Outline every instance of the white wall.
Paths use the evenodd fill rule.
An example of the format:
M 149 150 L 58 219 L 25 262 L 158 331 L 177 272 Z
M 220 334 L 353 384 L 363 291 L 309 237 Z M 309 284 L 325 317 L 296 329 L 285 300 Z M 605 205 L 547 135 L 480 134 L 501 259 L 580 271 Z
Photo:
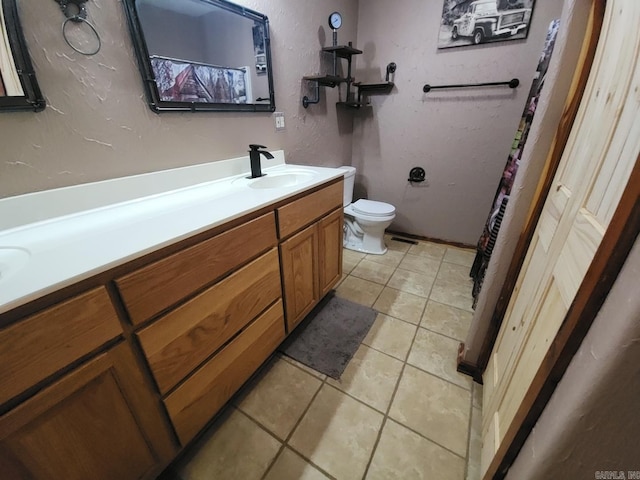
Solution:
M 329 45 L 331 40 L 326 23 L 329 13 L 337 9 L 343 13 L 344 25 L 340 31 L 342 38 L 355 40 L 358 9 L 358 0 L 239 0 L 238 3 L 268 15 L 271 27 L 276 107 L 285 113 L 287 127 L 285 131 L 276 133 L 271 113 L 220 112 L 154 114 L 147 106 L 121 0 L 94 0 L 87 3 L 88 17 L 102 36 L 102 50 L 91 58 L 76 53 L 64 42 L 60 30 L 64 18 L 56 1 L 20 0 L 18 4 L 24 31 L 38 80 L 48 105 L 44 112 L 0 112 L 0 140 L 2 147 L 0 162 L 0 197 L 235 157 L 244 155 L 250 143 L 261 143 L 274 150 L 285 149 L 288 162 L 334 166 L 351 163 L 351 116 L 340 115 L 335 109 L 336 91 L 329 91 L 330 100 L 312 111 L 305 111 L 300 103 L 303 93 L 302 76 L 320 72 L 320 47 Z
M 388 96 L 371 96 L 372 110 L 362 112 L 355 118 L 353 164 L 358 170 L 358 180 L 372 199 L 388 202 L 396 206 L 397 216 L 391 229 L 438 239 L 475 244 L 480 236 L 521 117 L 550 21 L 560 16 L 563 2 L 555 0 L 537 0 L 527 39 L 437 51 L 438 32 L 443 1 L 405 0 L 369 0 L 361 3 L 358 25 L 358 47 L 366 52 L 357 61 L 356 79 L 376 83 L 384 79 L 385 67 L 391 61 L 397 62 L 396 89 Z M 508 88 L 442 91 L 423 94 L 422 87 L 426 82 L 433 85 L 508 80 L 515 77 L 520 79 L 521 87 L 513 91 Z M 410 168 L 421 165 L 427 172 L 428 183 L 412 187 L 407 180 Z

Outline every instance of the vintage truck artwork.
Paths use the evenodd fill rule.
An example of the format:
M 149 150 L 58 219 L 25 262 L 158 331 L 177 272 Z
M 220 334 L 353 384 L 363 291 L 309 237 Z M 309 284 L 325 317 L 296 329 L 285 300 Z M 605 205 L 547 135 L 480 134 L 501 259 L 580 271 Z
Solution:
M 532 2 L 517 0 L 489 0 L 461 1 L 453 2 L 445 0 L 440 36 L 438 47 L 443 48 L 473 44 L 477 45 L 483 42 L 525 37 L 531 17 L 532 7 Z

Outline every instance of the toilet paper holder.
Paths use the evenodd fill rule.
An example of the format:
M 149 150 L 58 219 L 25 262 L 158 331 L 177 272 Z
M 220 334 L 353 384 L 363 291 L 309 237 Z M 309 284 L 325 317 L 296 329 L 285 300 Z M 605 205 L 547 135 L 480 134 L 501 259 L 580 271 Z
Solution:
M 424 169 L 421 167 L 415 167 L 410 170 L 409 175 L 408 181 L 413 183 L 417 183 L 424 182 L 426 174 Z

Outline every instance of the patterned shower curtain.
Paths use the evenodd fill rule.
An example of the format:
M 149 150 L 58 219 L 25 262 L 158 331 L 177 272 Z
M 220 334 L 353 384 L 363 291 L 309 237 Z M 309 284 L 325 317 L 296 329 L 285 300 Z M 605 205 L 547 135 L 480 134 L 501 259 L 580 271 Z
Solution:
M 486 223 L 482 234 L 478 242 L 476 256 L 470 274 L 474 281 L 473 290 L 473 307 L 475 308 L 485 275 L 498 234 L 511 191 L 512 186 L 518 170 L 523 149 L 525 145 L 544 83 L 546 74 L 555 43 L 559 26 L 559 20 L 553 20 L 549 27 L 544 48 L 540 58 L 536 72 L 516 135 Z

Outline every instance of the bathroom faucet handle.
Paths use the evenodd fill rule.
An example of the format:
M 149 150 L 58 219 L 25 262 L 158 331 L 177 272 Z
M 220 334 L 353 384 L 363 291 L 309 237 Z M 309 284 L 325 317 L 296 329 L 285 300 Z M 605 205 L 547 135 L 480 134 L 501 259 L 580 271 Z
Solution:
M 266 149 L 267 147 L 263 145 L 254 144 L 250 144 L 249 146 L 251 150 Z

